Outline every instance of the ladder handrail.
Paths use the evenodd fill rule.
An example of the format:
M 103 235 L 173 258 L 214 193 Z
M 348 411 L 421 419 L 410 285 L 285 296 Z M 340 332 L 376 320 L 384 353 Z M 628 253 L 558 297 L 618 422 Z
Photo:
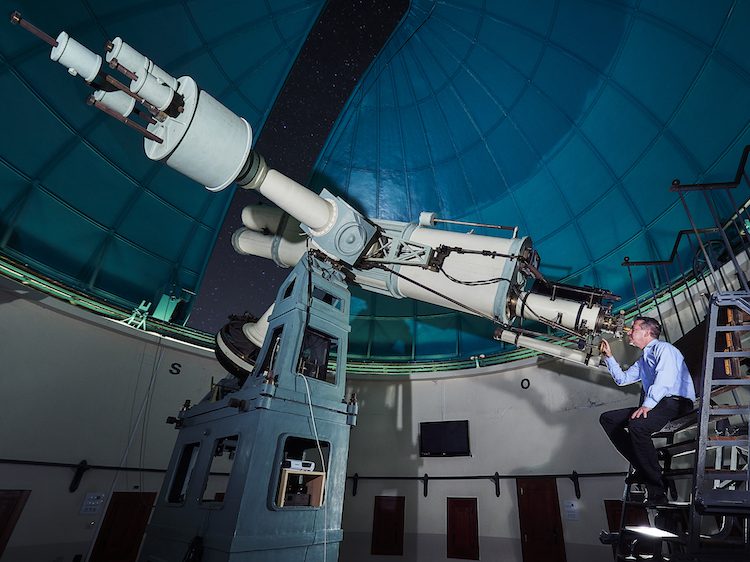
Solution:
M 684 236 L 695 233 L 694 229 L 682 229 L 677 235 L 669 258 L 664 260 L 652 260 L 632 261 L 627 255 L 621 265 L 622 266 L 639 266 L 662 265 L 670 265 L 673 263 L 676 256 L 679 244 L 683 237 Z M 715 227 L 706 227 L 708 228 L 697 229 L 699 234 L 718 232 L 720 230 Z
M 717 189 L 733 189 L 738 187 L 744 177 L 747 182 L 750 183 L 745 172 L 745 169 L 750 152 L 750 145 L 746 145 L 743 150 L 734 179 L 729 182 L 698 183 L 696 184 L 681 184 L 678 179 L 673 181 L 670 191 L 676 192 L 683 191 L 701 191 Z

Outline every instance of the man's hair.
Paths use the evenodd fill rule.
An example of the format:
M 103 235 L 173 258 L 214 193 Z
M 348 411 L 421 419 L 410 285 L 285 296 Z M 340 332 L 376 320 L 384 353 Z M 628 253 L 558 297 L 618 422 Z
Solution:
M 661 333 L 662 329 L 660 323 L 656 319 L 649 317 L 641 316 L 635 317 L 634 323 L 640 321 L 643 327 L 648 330 L 650 334 L 653 338 L 658 339 Z

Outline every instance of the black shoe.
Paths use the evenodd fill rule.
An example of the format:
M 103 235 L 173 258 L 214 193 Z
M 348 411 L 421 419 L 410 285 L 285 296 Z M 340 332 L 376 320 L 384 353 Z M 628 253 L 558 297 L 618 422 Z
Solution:
M 605 545 L 616 545 L 619 540 L 619 531 L 609 531 L 601 530 L 599 537 L 600 542 Z
M 647 485 L 647 499 L 645 503 L 649 507 L 654 507 L 667 504 L 668 500 L 665 488 L 661 486 Z

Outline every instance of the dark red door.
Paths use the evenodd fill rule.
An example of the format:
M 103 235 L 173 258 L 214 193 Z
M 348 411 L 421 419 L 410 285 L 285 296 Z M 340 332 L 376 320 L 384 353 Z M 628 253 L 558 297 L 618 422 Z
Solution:
M 0 490 L 0 557 L 5 549 L 24 506 L 31 492 L 30 490 Z
M 554 478 L 518 478 L 516 482 L 519 508 L 519 517 L 523 557 L 524 562 L 566 562 L 565 547 L 563 535 L 556 481 Z
M 448 497 L 447 502 L 447 557 L 472 560 L 479 560 L 479 541 L 477 507 L 477 498 L 452 498 Z
M 135 562 L 156 496 L 156 492 L 115 492 L 109 504 L 108 509 L 97 538 L 90 562 Z
M 375 496 L 371 550 L 371 555 L 403 555 L 405 496 Z

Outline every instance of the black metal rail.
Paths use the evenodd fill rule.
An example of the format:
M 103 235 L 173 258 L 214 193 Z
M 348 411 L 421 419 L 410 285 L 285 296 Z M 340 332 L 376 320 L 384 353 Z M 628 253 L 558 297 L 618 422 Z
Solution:
M 496 472 L 491 475 L 436 476 L 425 474 L 421 476 L 361 476 L 357 473 L 345 478 L 352 481 L 352 495 L 356 497 L 359 480 L 400 481 L 420 481 L 423 486 L 423 496 L 428 497 L 428 485 L 430 481 L 463 480 L 488 480 L 494 483 L 496 497 L 500 497 L 500 481 L 521 478 L 566 478 L 572 481 L 577 499 L 581 499 L 580 479 L 600 477 L 622 477 L 628 473 L 624 471 L 614 472 L 602 472 L 580 473 L 574 471 L 570 473 L 536 474 L 500 474 Z

